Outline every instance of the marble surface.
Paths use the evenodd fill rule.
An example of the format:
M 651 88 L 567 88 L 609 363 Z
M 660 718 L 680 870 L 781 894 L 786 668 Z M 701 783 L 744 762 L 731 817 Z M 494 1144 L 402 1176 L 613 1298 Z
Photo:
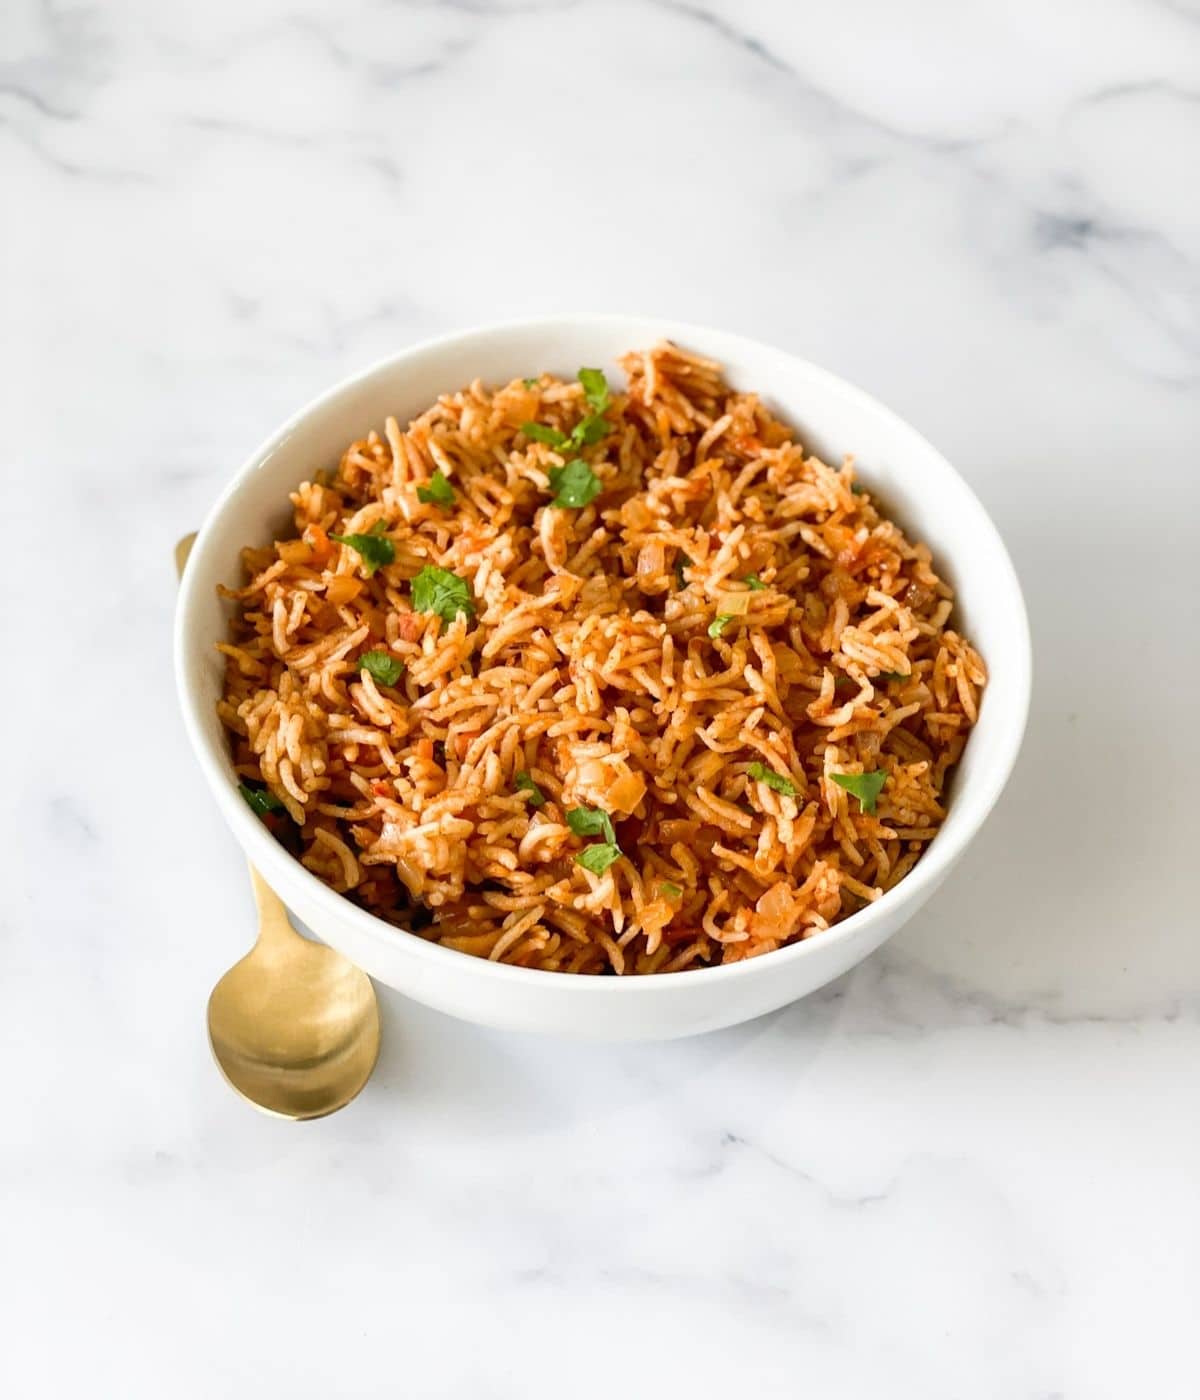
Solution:
M 1200 11 L 1194 1 L 770 4 L 767 0 L 236 4 L 10 0 L 0 17 L 0 343 L 8 513 L 3 861 L 0 996 L 6 1110 L 0 1128 L 0 1392 L 12 1397 L 591 1396 L 1192 1397 L 1200 1386 L 1194 1331 L 1200 1299 L 1200 929 L 1195 900 L 1200 377 Z M 259 438 L 327 383 L 417 338 L 491 319 L 563 308 L 643 310 L 741 330 L 801 352 L 875 391 L 946 449 L 992 511 L 1023 574 L 1038 650 L 1035 706 L 1020 767 L 984 835 L 926 912 L 881 953 L 817 997 L 761 1022 L 692 1042 L 613 1049 L 538 1042 L 465 1027 L 384 993 L 384 1058 L 363 1098 L 332 1120 L 296 1127 L 255 1116 L 213 1071 L 202 1025 L 208 987 L 247 944 L 252 912 L 243 867 L 195 772 L 175 713 L 170 670 L 171 550 Z

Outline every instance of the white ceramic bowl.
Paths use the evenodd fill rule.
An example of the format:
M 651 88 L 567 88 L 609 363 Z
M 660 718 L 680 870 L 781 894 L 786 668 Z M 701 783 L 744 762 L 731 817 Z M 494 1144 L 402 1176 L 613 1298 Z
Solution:
M 1023 734 L 1031 688 L 1031 648 L 1021 589 L 1002 541 L 978 500 L 939 452 L 897 416 L 861 391 L 820 368 L 766 345 L 703 327 L 621 316 L 566 316 L 490 327 L 416 346 L 341 383 L 298 413 L 252 454 L 215 505 L 199 534 L 181 585 L 177 614 L 176 669 L 182 710 L 193 747 L 223 816 L 250 859 L 309 927 L 374 977 L 435 1008 L 485 1025 L 583 1038 L 646 1039 L 679 1037 L 746 1021 L 806 995 L 855 965 L 900 928 L 936 890 L 974 837 L 1009 778 Z M 853 451 L 863 477 L 904 527 L 932 547 L 937 565 L 956 587 L 962 628 L 982 653 L 991 672 L 978 721 L 954 780 L 946 823 L 919 864 L 895 889 L 824 934 L 757 959 L 672 975 L 627 978 L 574 976 L 506 966 L 445 949 L 379 921 L 321 883 L 275 841 L 238 795 L 222 728 L 214 714 L 224 667 L 213 643 L 225 636 L 227 615 L 215 587 L 239 579 L 239 548 L 278 538 L 291 518 L 287 493 L 317 470 L 334 466 L 346 444 L 394 414 L 403 423 L 439 395 L 478 377 L 493 384 L 548 369 L 571 378 L 581 365 L 602 365 L 613 378 L 615 356 L 665 337 L 722 362 L 734 387 L 756 391 L 829 461 Z

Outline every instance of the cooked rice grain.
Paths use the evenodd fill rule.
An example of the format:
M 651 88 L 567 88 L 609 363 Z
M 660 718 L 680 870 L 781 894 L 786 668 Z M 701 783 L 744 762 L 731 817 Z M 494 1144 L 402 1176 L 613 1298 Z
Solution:
M 944 820 L 943 789 L 975 720 L 986 675 L 982 659 L 949 624 L 953 599 L 924 546 L 911 543 L 857 485 L 852 458 L 834 469 L 809 454 L 753 394 L 731 392 L 715 364 L 665 343 L 621 361 L 629 385 L 605 409 L 608 431 L 578 454 L 529 439 L 520 426 L 532 420 L 568 434 L 590 411 L 581 385 L 548 376 L 446 395 L 402 432 L 394 419 L 348 449 L 333 477 L 304 483 L 292 496 L 297 537 L 243 553 L 247 584 L 236 592 L 220 716 L 231 732 L 238 777 L 267 785 L 285 810 L 266 819 L 281 841 L 330 886 L 391 923 L 472 955 L 564 973 L 652 973 L 744 959 L 817 934 L 874 899 L 909 872 Z M 428 564 L 466 579 L 475 610 L 452 621 L 413 611 L 409 582 Z M 580 805 L 610 812 L 623 856 L 598 876 L 574 859 L 594 839 L 573 834 L 565 813 Z M 600 479 L 602 493 L 580 510 L 550 505 L 549 472 L 577 454 Z M 330 536 L 384 531 L 395 557 L 369 576 L 361 554 Z M 830 775 L 887 772 L 873 814 Z M 394 688 L 377 682 L 357 661 L 373 649 L 405 664 Z M 455 490 L 449 507 L 417 496 L 439 470 Z M 526 772 L 546 799 L 535 807 L 514 781 Z

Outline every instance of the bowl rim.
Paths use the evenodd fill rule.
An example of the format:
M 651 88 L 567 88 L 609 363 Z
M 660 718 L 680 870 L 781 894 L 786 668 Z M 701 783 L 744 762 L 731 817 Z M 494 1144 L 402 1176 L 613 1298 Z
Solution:
M 919 905 L 937 886 L 982 827 L 1009 780 L 1023 741 L 1032 694 L 1032 640 L 1020 581 L 1000 533 L 977 495 L 945 455 L 899 414 L 855 384 L 795 353 L 736 332 L 649 314 L 581 312 L 500 320 L 427 338 L 345 376 L 295 411 L 245 458 L 205 515 L 180 584 L 175 610 L 174 663 L 178 699 L 191 747 L 221 812 L 251 861 L 280 873 L 280 884 L 295 880 L 333 923 L 346 918 L 368 940 L 390 946 L 400 939 L 407 954 L 446 970 L 500 978 L 500 982 L 545 990 L 575 988 L 585 996 L 641 996 L 665 989 L 762 975 L 845 942 L 870 931 L 904 903 Z M 611 330 L 631 323 L 653 327 L 660 336 L 682 342 L 695 341 L 703 354 L 722 354 L 711 349 L 714 340 L 733 350 L 785 359 L 869 413 L 879 416 L 933 456 L 957 484 L 977 532 L 989 537 L 1005 580 L 1004 599 L 1015 628 L 1013 689 L 1016 701 L 1001 732 L 990 778 L 970 790 L 970 811 L 961 827 L 947 835 L 940 832 L 912 870 L 883 896 L 818 935 L 755 958 L 688 969 L 685 976 L 583 976 L 492 961 L 440 945 L 377 917 L 330 888 L 284 849 L 240 800 L 227 763 L 216 755 L 204 727 L 208 715 L 189 673 L 190 618 L 198 603 L 197 569 L 190 562 L 204 554 L 216 522 L 252 475 L 315 414 L 377 375 L 396 370 L 424 356 L 454 348 L 467 353 L 476 342 L 508 334 L 594 327 Z M 961 803 L 968 794 L 961 790 L 953 800 Z

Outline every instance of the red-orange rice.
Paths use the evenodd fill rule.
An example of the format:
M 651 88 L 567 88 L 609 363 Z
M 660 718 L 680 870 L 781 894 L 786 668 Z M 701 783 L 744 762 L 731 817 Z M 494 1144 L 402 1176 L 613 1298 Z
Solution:
M 220 716 L 231 732 L 235 765 L 278 835 L 318 877 L 383 919 L 462 952 L 559 972 L 661 972 L 750 957 L 817 934 L 890 888 L 910 870 L 942 823 L 944 786 L 976 717 L 986 672 L 981 658 L 949 624 L 953 599 L 924 546 L 910 543 L 859 485 L 851 458 L 835 469 L 808 454 L 754 395 L 728 389 L 716 364 L 665 343 L 622 359 L 628 386 L 604 408 L 600 439 L 578 451 L 532 440 L 521 426 L 533 421 L 564 436 L 595 411 L 580 383 L 548 376 L 446 395 L 402 431 L 394 419 L 348 448 L 330 479 L 317 475 L 291 495 L 297 538 L 243 551 L 247 584 L 237 591 Z M 465 579 L 475 615 L 414 612 L 410 580 L 428 565 Z M 621 855 L 600 874 L 575 859 L 604 834 L 576 835 L 565 814 L 581 807 L 610 814 Z M 549 473 L 577 456 L 598 480 L 600 495 L 579 509 L 553 505 Z M 362 553 L 329 537 L 374 532 L 389 540 L 393 560 L 371 573 Z M 391 687 L 357 664 L 373 649 L 405 665 Z M 834 779 L 882 782 L 875 810 Z M 450 504 L 420 498 L 440 471 L 454 493 Z

